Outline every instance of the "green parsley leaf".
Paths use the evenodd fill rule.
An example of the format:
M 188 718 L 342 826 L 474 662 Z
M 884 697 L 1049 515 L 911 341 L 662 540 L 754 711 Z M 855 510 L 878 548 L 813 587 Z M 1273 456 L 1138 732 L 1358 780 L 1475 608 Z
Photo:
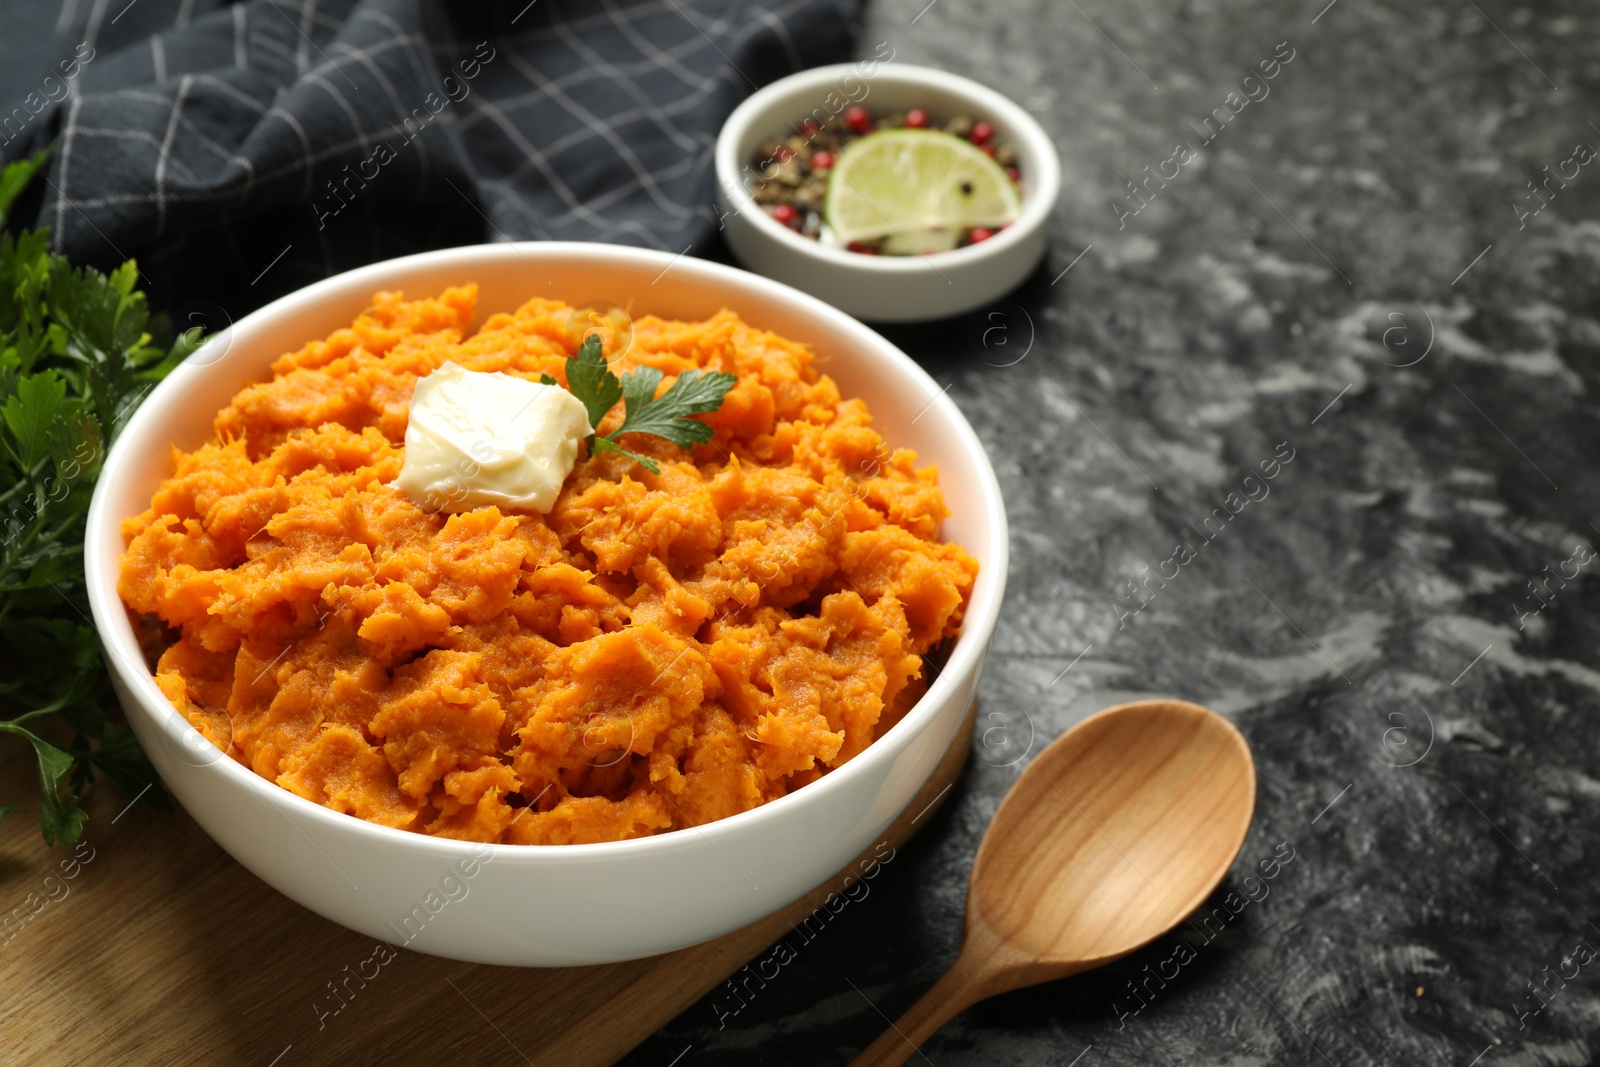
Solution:
M 654 474 L 660 471 L 655 461 L 622 448 L 616 440 L 625 433 L 649 433 L 686 448 L 712 440 L 714 428 L 689 416 L 715 411 L 737 381 L 737 376 L 726 372 L 707 372 L 697 369 L 683 372 L 659 398 L 655 395 L 663 376 L 661 370 L 646 366 L 637 368 L 620 379 L 606 365 L 597 333 L 586 337 L 577 355 L 566 360 L 568 387 L 584 404 L 592 427 L 596 427 L 619 399 L 624 401 L 624 423 L 604 437 L 593 434 L 588 438 L 592 453 L 612 451 L 629 457 Z M 547 384 L 557 384 L 546 374 L 540 378 Z
M 662 396 L 654 396 L 663 374 L 654 368 L 640 367 L 626 376 L 622 383 L 626 404 L 624 423 L 610 437 L 615 437 L 625 433 L 652 433 L 685 447 L 707 442 L 715 435 L 712 426 L 688 416 L 717 410 L 727 392 L 737 383 L 737 376 L 726 372 L 705 372 L 697 369 L 682 372 Z
M 621 385 L 615 374 L 611 372 L 603 354 L 599 336 L 591 333 L 581 344 L 576 356 L 567 358 L 566 367 L 569 389 L 585 406 L 591 428 L 597 428 L 604 417 L 622 396 Z
M 50 844 L 78 841 L 87 818 L 76 797 L 100 773 L 145 805 L 162 808 L 167 800 L 133 734 L 117 721 L 117 709 L 89 617 L 83 562 L 85 519 L 104 454 L 153 383 L 197 348 L 204 338 L 194 331 L 168 342 L 164 319 L 151 316 L 132 261 L 106 275 L 51 253 L 49 230 L 0 231 L 0 732 L 29 742 L 38 762 L 42 833 Z M 0 220 L 46 160 L 44 153 L 0 169 Z M 0 816 L 22 809 L 5 803 Z
M 0 172 L 0 223 L 4 222 L 13 203 L 29 184 L 48 159 L 53 149 L 53 144 L 29 159 L 19 161 Z
M 163 791 L 155 789 L 142 793 L 151 783 L 150 765 L 136 737 L 130 728 L 114 726 L 107 722 L 96 747 L 91 749 L 74 749 L 72 753 L 80 759 L 80 767 L 91 766 L 114 782 L 124 795 L 140 799 L 156 810 L 166 812 L 171 811 L 171 805 Z
M 16 381 L 14 394 L 8 397 L 0 411 L 9 434 L 7 445 L 15 462 L 24 470 L 31 470 L 46 455 L 66 397 L 67 384 L 55 371 L 47 370 L 40 373 L 23 376 Z
M 77 806 L 77 796 L 72 794 L 62 797 L 59 792 L 60 786 L 75 763 L 74 755 L 43 740 L 33 733 L 11 723 L 0 723 L 0 728 L 22 737 L 32 744 L 36 754 L 41 794 L 41 827 L 47 844 L 71 843 L 80 839 L 88 815 Z
M 652 459 L 632 452 L 623 448 L 607 437 L 593 437 L 591 441 L 591 450 L 596 453 L 608 451 L 616 452 L 629 458 L 638 463 L 653 474 L 660 474 L 659 465 Z

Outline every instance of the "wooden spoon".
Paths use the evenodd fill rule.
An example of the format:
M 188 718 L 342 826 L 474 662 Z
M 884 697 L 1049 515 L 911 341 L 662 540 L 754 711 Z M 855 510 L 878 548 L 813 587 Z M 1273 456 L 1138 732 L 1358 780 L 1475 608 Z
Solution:
M 1088 718 L 1044 749 L 1015 783 L 988 826 L 970 876 L 963 948 L 947 973 L 853 1063 L 858 1067 L 902 1064 L 938 1028 L 966 1007 L 996 994 L 1086 971 L 1132 952 L 1173 928 L 1211 894 L 1236 859 L 1249 827 L 1255 802 L 1255 770 L 1248 746 L 1236 728 L 1211 710 L 1183 701 L 1155 700 L 1118 705 Z

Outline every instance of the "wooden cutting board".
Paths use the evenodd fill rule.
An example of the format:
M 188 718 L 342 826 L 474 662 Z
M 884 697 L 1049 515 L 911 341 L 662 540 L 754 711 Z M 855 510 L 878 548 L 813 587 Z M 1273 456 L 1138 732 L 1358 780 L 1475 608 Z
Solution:
M 841 873 L 784 911 L 710 943 L 649 959 L 594 967 L 526 969 L 473 965 L 385 947 L 307 911 L 258 880 L 213 843 L 187 815 L 124 808 L 114 788 L 90 790 L 88 832 L 77 849 L 47 849 L 38 833 L 31 752 L 8 742 L 0 756 L 0 802 L 24 802 L 30 812 L 0 820 L 0 1064 L 243 1065 L 274 1067 L 332 1063 L 609 1065 L 785 934 L 844 881 Z M 977 702 L 926 787 L 883 836 L 895 848 L 927 823 L 966 763 Z M 863 861 L 887 851 L 879 844 L 863 852 Z

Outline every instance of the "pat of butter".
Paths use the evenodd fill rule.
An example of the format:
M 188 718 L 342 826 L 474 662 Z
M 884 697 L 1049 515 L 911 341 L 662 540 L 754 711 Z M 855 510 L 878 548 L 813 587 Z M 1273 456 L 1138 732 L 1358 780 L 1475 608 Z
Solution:
M 593 432 L 584 405 L 567 390 L 501 373 L 472 372 L 450 361 L 417 382 L 411 403 L 402 471 L 393 485 L 420 506 L 434 511 L 459 512 L 492 505 L 506 510 L 548 513 L 576 460 L 581 442 Z

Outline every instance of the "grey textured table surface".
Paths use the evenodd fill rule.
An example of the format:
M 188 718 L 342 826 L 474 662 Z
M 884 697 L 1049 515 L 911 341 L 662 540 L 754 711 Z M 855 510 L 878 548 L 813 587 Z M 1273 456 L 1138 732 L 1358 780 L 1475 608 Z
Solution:
M 1600 870 L 1600 628 L 1593 613 L 1600 272 L 1600 170 L 1577 145 L 1600 145 L 1600 10 L 1573 2 L 1517 5 L 1498 0 L 1025 2 L 892 1 L 872 4 L 860 51 L 891 40 L 899 60 L 936 64 L 986 81 L 1028 106 L 1059 141 L 1066 177 L 1048 261 L 1010 300 L 960 321 L 888 332 L 937 376 L 979 432 L 1001 477 L 1013 534 L 1009 592 L 982 689 L 985 733 L 945 810 L 871 885 L 749 997 L 714 992 L 633 1053 L 627 1064 L 843 1063 L 932 982 L 958 948 L 967 867 L 1000 799 L 1033 752 L 1090 712 L 1133 696 L 1180 695 L 1226 712 L 1252 741 L 1261 781 L 1256 821 L 1236 869 L 1212 903 L 1229 921 L 1167 938 L 1110 969 L 995 999 L 956 1018 L 921 1050 L 932 1064 L 1588 1064 L 1600 1042 L 1597 881 Z M 1123 181 L 1158 169 L 1183 142 L 1197 154 L 1136 201 Z M 1261 61 L 1293 52 L 1269 83 L 1244 82 Z M 1271 880 L 1243 880 L 1253 866 L 1293 852 Z M 1206 144 L 1202 121 L 1216 107 L 1229 119 Z M 1270 482 L 1251 472 L 1290 453 Z

